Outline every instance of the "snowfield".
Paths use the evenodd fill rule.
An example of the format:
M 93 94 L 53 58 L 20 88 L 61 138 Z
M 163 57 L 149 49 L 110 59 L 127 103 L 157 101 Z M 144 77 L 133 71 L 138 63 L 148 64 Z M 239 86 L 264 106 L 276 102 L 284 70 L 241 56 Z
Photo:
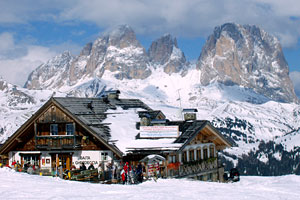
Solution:
M 195 181 L 184 179 L 160 179 L 156 182 L 152 181 L 148 181 L 138 185 L 108 185 L 68 181 L 57 178 L 40 176 L 14 172 L 13 170 L 6 168 L 0 168 L 0 199 L 41 199 L 45 200 L 84 199 L 115 199 L 152 199 L 156 200 L 163 199 L 208 199 L 212 200 L 219 199 L 235 199 L 239 200 L 244 199 L 262 199 L 266 200 L 289 199 L 294 200 L 299 199 L 300 193 L 299 187 L 300 183 L 300 176 L 291 175 L 276 177 L 267 177 L 245 176 L 241 177 L 241 181 L 236 183 L 222 183 Z

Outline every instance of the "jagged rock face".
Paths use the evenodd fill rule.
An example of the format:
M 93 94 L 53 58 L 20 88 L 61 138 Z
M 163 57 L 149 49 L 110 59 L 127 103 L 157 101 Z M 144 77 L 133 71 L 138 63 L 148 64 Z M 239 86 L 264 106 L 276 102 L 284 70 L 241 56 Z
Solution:
M 189 65 L 187 62 L 185 57 L 183 53 L 178 47 L 176 38 L 171 38 L 173 37 L 169 34 L 158 39 L 152 43 L 149 49 L 148 54 L 151 63 L 155 65 L 161 65 L 164 67 L 164 71 L 168 74 L 177 73 L 187 68 L 185 67 Z
M 244 25 L 245 26 L 230 23 L 216 27 L 213 34 L 208 39 L 202 51 L 197 63 L 197 67 L 201 70 L 201 75 L 200 80 L 203 85 L 207 85 L 212 81 L 217 81 L 226 84 L 235 84 L 254 89 L 258 93 L 263 94 L 271 99 L 282 102 L 297 102 L 298 100 L 295 94 L 293 86 L 288 74 L 289 74 L 288 66 L 283 54 L 279 41 L 275 37 L 270 35 L 256 26 Z
M 92 48 L 93 43 L 87 43 L 80 53 L 80 56 L 86 56 L 90 55 Z
M 8 89 L 8 83 L 7 85 L 6 81 L 4 81 L 0 76 L 0 90 L 3 91 Z
M 35 102 L 34 97 L 31 96 L 23 91 L 22 92 L 22 88 L 18 88 L 18 87 L 9 83 L 5 80 L 1 78 L 0 79 L 0 94 L 1 98 L 6 98 L 6 105 L 10 107 L 12 106 L 16 106 L 18 104 L 34 104 Z
M 65 52 L 62 54 L 57 56 L 52 59 L 51 59 L 46 63 L 41 65 L 30 74 L 28 79 L 24 87 L 30 89 L 52 89 L 59 88 L 65 85 L 68 85 L 70 63 L 72 63 L 73 59 L 74 59 L 70 53 L 71 52 Z
M 144 79 L 151 75 L 151 71 L 149 68 L 149 60 L 145 50 L 137 40 L 135 34 L 131 28 L 125 25 L 126 26 L 121 26 L 114 30 L 100 37 L 93 43 L 89 43 L 84 47 L 79 56 L 73 58 L 69 52 L 66 52 L 50 60 L 46 63 L 40 66 L 31 73 L 25 85 L 26 88 L 33 89 L 51 89 L 60 88 L 64 86 L 72 86 L 82 79 L 86 78 L 94 78 L 96 77 L 101 78 L 106 70 L 112 71 L 117 79 Z
M 87 61 L 86 72 L 91 76 L 103 77 L 102 76 L 106 69 L 107 70 L 114 72 L 117 79 L 143 79 L 148 77 L 152 73 L 148 67 L 149 63 L 147 55 L 145 50 L 137 40 L 134 31 L 128 26 L 121 26 L 115 30 L 101 37 L 95 41 L 91 49 L 91 52 Z

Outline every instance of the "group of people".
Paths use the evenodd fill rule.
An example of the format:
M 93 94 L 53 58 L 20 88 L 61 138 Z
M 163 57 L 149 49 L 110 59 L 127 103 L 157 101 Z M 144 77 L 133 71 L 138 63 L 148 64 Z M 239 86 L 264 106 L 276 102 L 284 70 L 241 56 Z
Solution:
M 97 169 L 98 169 L 98 179 L 101 181 L 110 181 L 114 180 L 123 184 L 133 184 L 142 183 L 144 178 L 143 174 L 145 171 L 145 167 L 140 163 L 137 164 L 139 165 L 131 165 L 127 162 L 125 162 L 125 164 L 118 165 L 111 163 L 107 163 L 105 166 L 104 163 L 100 163 Z M 34 165 L 31 165 L 31 163 L 25 163 L 23 167 L 23 169 L 19 161 L 13 161 L 12 163 L 12 167 L 17 170 L 21 170 L 31 174 L 35 173 L 38 169 L 38 167 Z M 93 162 L 90 163 L 88 167 L 87 168 L 84 162 L 82 162 L 79 168 L 79 170 L 94 170 L 96 169 Z M 60 164 L 56 171 L 57 175 L 63 177 L 64 171 L 63 173 L 63 168 Z M 71 170 L 77 170 L 75 165 L 72 165 L 70 169 Z
M 79 169 L 82 170 L 94 170 L 95 168 L 92 162 L 90 164 L 88 168 L 85 166 L 84 162 L 82 162 Z M 75 165 L 72 165 L 71 170 L 75 168 L 76 169 Z
M 142 183 L 143 181 L 143 168 L 141 163 L 140 162 L 137 166 L 133 166 L 133 167 L 126 162 L 121 171 L 121 175 L 122 183 L 125 184 L 133 184 Z
M 137 166 L 133 166 L 126 162 L 123 166 L 121 165 L 122 166 L 115 165 L 111 163 L 107 163 L 104 167 L 104 164 L 100 163 L 98 167 L 98 177 L 100 181 L 106 181 L 106 180 L 110 181 L 115 180 L 124 184 L 133 184 L 142 183 L 143 181 L 143 167 L 141 163 L 140 162 Z M 82 162 L 79 168 L 79 170 L 94 170 L 95 168 L 94 164 L 91 162 L 89 166 L 87 168 L 84 162 Z M 70 170 L 73 170 L 77 168 L 73 165 Z
M 29 163 L 31 162 L 24 163 L 23 169 L 20 163 L 18 162 L 20 161 L 13 161 L 12 163 L 12 167 L 17 171 L 21 171 L 26 172 L 30 174 L 34 174 L 37 170 L 38 172 L 38 166 L 34 166 L 36 165 Z

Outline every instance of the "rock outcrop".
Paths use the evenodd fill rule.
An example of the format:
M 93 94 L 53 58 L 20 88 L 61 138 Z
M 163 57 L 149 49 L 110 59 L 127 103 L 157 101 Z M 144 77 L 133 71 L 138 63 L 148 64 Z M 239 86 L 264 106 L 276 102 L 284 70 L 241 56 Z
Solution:
M 69 85 L 69 80 L 70 72 L 69 74 L 71 64 L 74 58 L 71 54 L 71 53 L 67 51 L 51 59 L 47 62 L 41 65 L 32 72 L 29 76 L 27 81 L 26 82 L 24 87 L 30 89 L 56 89 Z
M 189 63 L 187 62 L 183 52 L 178 48 L 177 42 L 176 38 L 174 38 L 169 34 L 167 34 L 153 42 L 150 47 L 148 53 L 151 64 L 155 66 L 160 65 L 162 65 L 164 69 L 164 72 L 168 74 L 177 73 L 187 69 L 189 65 Z
M 213 81 L 217 81 L 226 84 L 234 84 L 246 87 L 247 88 L 251 88 L 259 94 L 263 94 L 267 97 L 273 100 L 283 102 L 298 102 L 298 99 L 295 94 L 293 85 L 289 77 L 289 71 L 288 66 L 283 54 L 281 46 L 276 37 L 270 35 L 258 27 L 257 26 L 245 25 L 244 26 L 232 23 L 228 23 L 221 26 L 216 27 L 213 34 L 210 35 L 204 47 L 198 60 L 197 66 L 201 71 L 201 76 L 200 80 L 203 85 L 207 85 Z

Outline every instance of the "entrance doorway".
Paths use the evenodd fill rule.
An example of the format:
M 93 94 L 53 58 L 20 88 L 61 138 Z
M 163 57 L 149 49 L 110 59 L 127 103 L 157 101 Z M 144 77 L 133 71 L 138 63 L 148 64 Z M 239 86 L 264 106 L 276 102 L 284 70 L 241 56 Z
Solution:
M 51 155 L 52 165 L 52 169 L 56 169 L 56 165 L 57 167 L 61 165 L 63 169 L 63 171 L 68 170 L 70 170 L 72 161 L 72 155 L 69 153 L 62 154 L 60 153 L 58 154 L 53 154 Z

